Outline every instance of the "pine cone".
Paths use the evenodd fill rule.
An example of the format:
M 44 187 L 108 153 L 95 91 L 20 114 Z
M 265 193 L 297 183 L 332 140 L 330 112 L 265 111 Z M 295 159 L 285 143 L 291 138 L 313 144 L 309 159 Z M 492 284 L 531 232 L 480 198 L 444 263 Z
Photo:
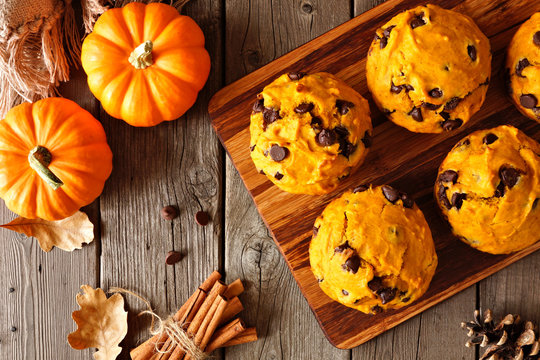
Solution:
M 472 338 L 465 344 L 468 348 L 477 345 L 488 347 L 479 360 L 536 360 L 540 359 L 540 345 L 532 321 L 521 322 L 519 315 L 507 314 L 497 326 L 494 325 L 492 311 L 488 309 L 483 314 L 483 320 L 481 320 L 481 313 L 478 309 L 474 311 L 474 321 L 463 323 L 460 325 L 469 330 L 468 336 Z

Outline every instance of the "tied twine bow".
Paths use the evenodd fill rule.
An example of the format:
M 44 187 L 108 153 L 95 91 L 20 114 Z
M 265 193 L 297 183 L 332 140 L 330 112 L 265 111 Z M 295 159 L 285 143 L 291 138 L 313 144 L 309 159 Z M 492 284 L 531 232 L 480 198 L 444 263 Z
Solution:
M 142 311 L 137 315 L 140 316 L 146 314 L 151 315 L 151 323 L 149 331 L 152 335 L 167 335 L 171 340 L 173 346 L 169 349 L 173 349 L 176 347 L 180 347 L 195 360 L 204 360 L 209 359 L 209 356 L 200 349 L 184 329 L 185 323 L 180 323 L 174 320 L 173 315 L 169 315 L 165 320 L 155 313 L 152 309 L 149 301 L 143 297 L 129 290 L 116 287 L 111 287 L 108 292 L 111 293 L 121 293 L 133 296 L 145 303 L 147 310 Z M 173 350 L 162 351 L 156 342 L 155 347 L 156 352 L 161 353 L 166 353 Z

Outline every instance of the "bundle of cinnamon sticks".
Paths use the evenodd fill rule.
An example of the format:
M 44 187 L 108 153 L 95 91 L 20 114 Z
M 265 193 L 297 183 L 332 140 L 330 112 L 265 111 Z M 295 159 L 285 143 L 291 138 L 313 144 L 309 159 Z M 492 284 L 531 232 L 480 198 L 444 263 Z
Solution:
M 177 322 L 202 352 L 209 353 L 218 348 L 231 346 L 251 342 L 257 340 L 256 328 L 246 328 L 242 320 L 235 316 L 244 309 L 238 297 L 244 290 L 242 283 L 239 279 L 227 285 L 220 281 L 222 275 L 215 270 L 199 287 L 173 317 L 173 320 Z M 154 336 L 135 348 L 130 353 L 132 360 L 173 360 L 192 359 L 191 355 L 185 349 L 163 333 Z

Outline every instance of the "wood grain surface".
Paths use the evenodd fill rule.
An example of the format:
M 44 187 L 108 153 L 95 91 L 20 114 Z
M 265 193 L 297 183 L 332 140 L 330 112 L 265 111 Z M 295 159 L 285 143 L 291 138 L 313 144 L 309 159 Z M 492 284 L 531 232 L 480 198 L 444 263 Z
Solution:
M 472 131 L 505 123 L 516 126 L 535 139 L 540 139 L 540 125 L 521 116 L 509 102 L 504 92 L 502 64 L 506 45 L 521 22 L 540 9 L 540 3 L 533 1 L 512 2 L 468 0 L 463 2 L 447 0 L 434 2 L 446 8 L 452 8 L 471 16 L 490 39 L 493 53 L 493 72 L 486 102 L 479 113 L 465 126 L 456 131 L 437 135 L 413 134 L 385 120 L 378 111 L 374 110 L 374 145 L 364 165 L 342 183 L 337 191 L 321 197 L 288 194 L 279 190 L 255 170 L 249 155 L 249 116 L 256 94 L 267 84 L 282 73 L 293 70 L 310 72 L 327 71 L 334 73 L 368 98 L 364 74 L 365 56 L 375 29 L 399 12 L 424 2 L 415 1 L 391 0 L 333 30 L 254 72 L 223 89 L 212 99 L 209 108 L 214 127 L 232 159 L 264 220 L 271 232 L 324 331 L 331 342 L 341 348 L 353 347 L 377 335 L 538 249 L 539 243 L 521 252 L 506 256 L 493 256 L 475 251 L 453 237 L 447 225 L 438 214 L 432 192 L 438 166 L 449 149 L 461 138 Z M 330 200 L 341 192 L 360 183 L 390 184 L 412 195 L 424 212 L 433 232 L 439 257 L 439 268 L 425 297 L 408 307 L 373 316 L 366 315 L 340 305 L 326 297 L 319 288 L 309 268 L 308 247 L 314 220 Z

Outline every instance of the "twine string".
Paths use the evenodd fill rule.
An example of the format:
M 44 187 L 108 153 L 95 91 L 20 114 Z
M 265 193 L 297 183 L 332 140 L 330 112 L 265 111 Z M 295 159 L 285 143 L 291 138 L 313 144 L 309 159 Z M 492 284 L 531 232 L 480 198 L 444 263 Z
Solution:
M 173 315 L 169 315 L 165 320 L 155 313 L 152 309 L 149 301 L 138 294 L 126 289 L 115 287 L 111 287 L 108 292 L 111 293 L 121 293 L 131 295 L 145 303 L 147 309 L 138 313 L 138 317 L 146 314 L 151 316 L 151 323 L 149 331 L 152 335 L 165 335 L 170 339 L 173 346 L 169 349 L 173 349 L 176 347 L 180 347 L 195 360 L 205 360 L 210 357 L 202 351 L 184 329 L 186 323 L 181 323 L 174 320 Z M 156 341 L 155 348 L 156 352 L 161 353 L 166 353 L 173 350 L 167 350 L 163 351 L 158 347 L 158 343 Z

